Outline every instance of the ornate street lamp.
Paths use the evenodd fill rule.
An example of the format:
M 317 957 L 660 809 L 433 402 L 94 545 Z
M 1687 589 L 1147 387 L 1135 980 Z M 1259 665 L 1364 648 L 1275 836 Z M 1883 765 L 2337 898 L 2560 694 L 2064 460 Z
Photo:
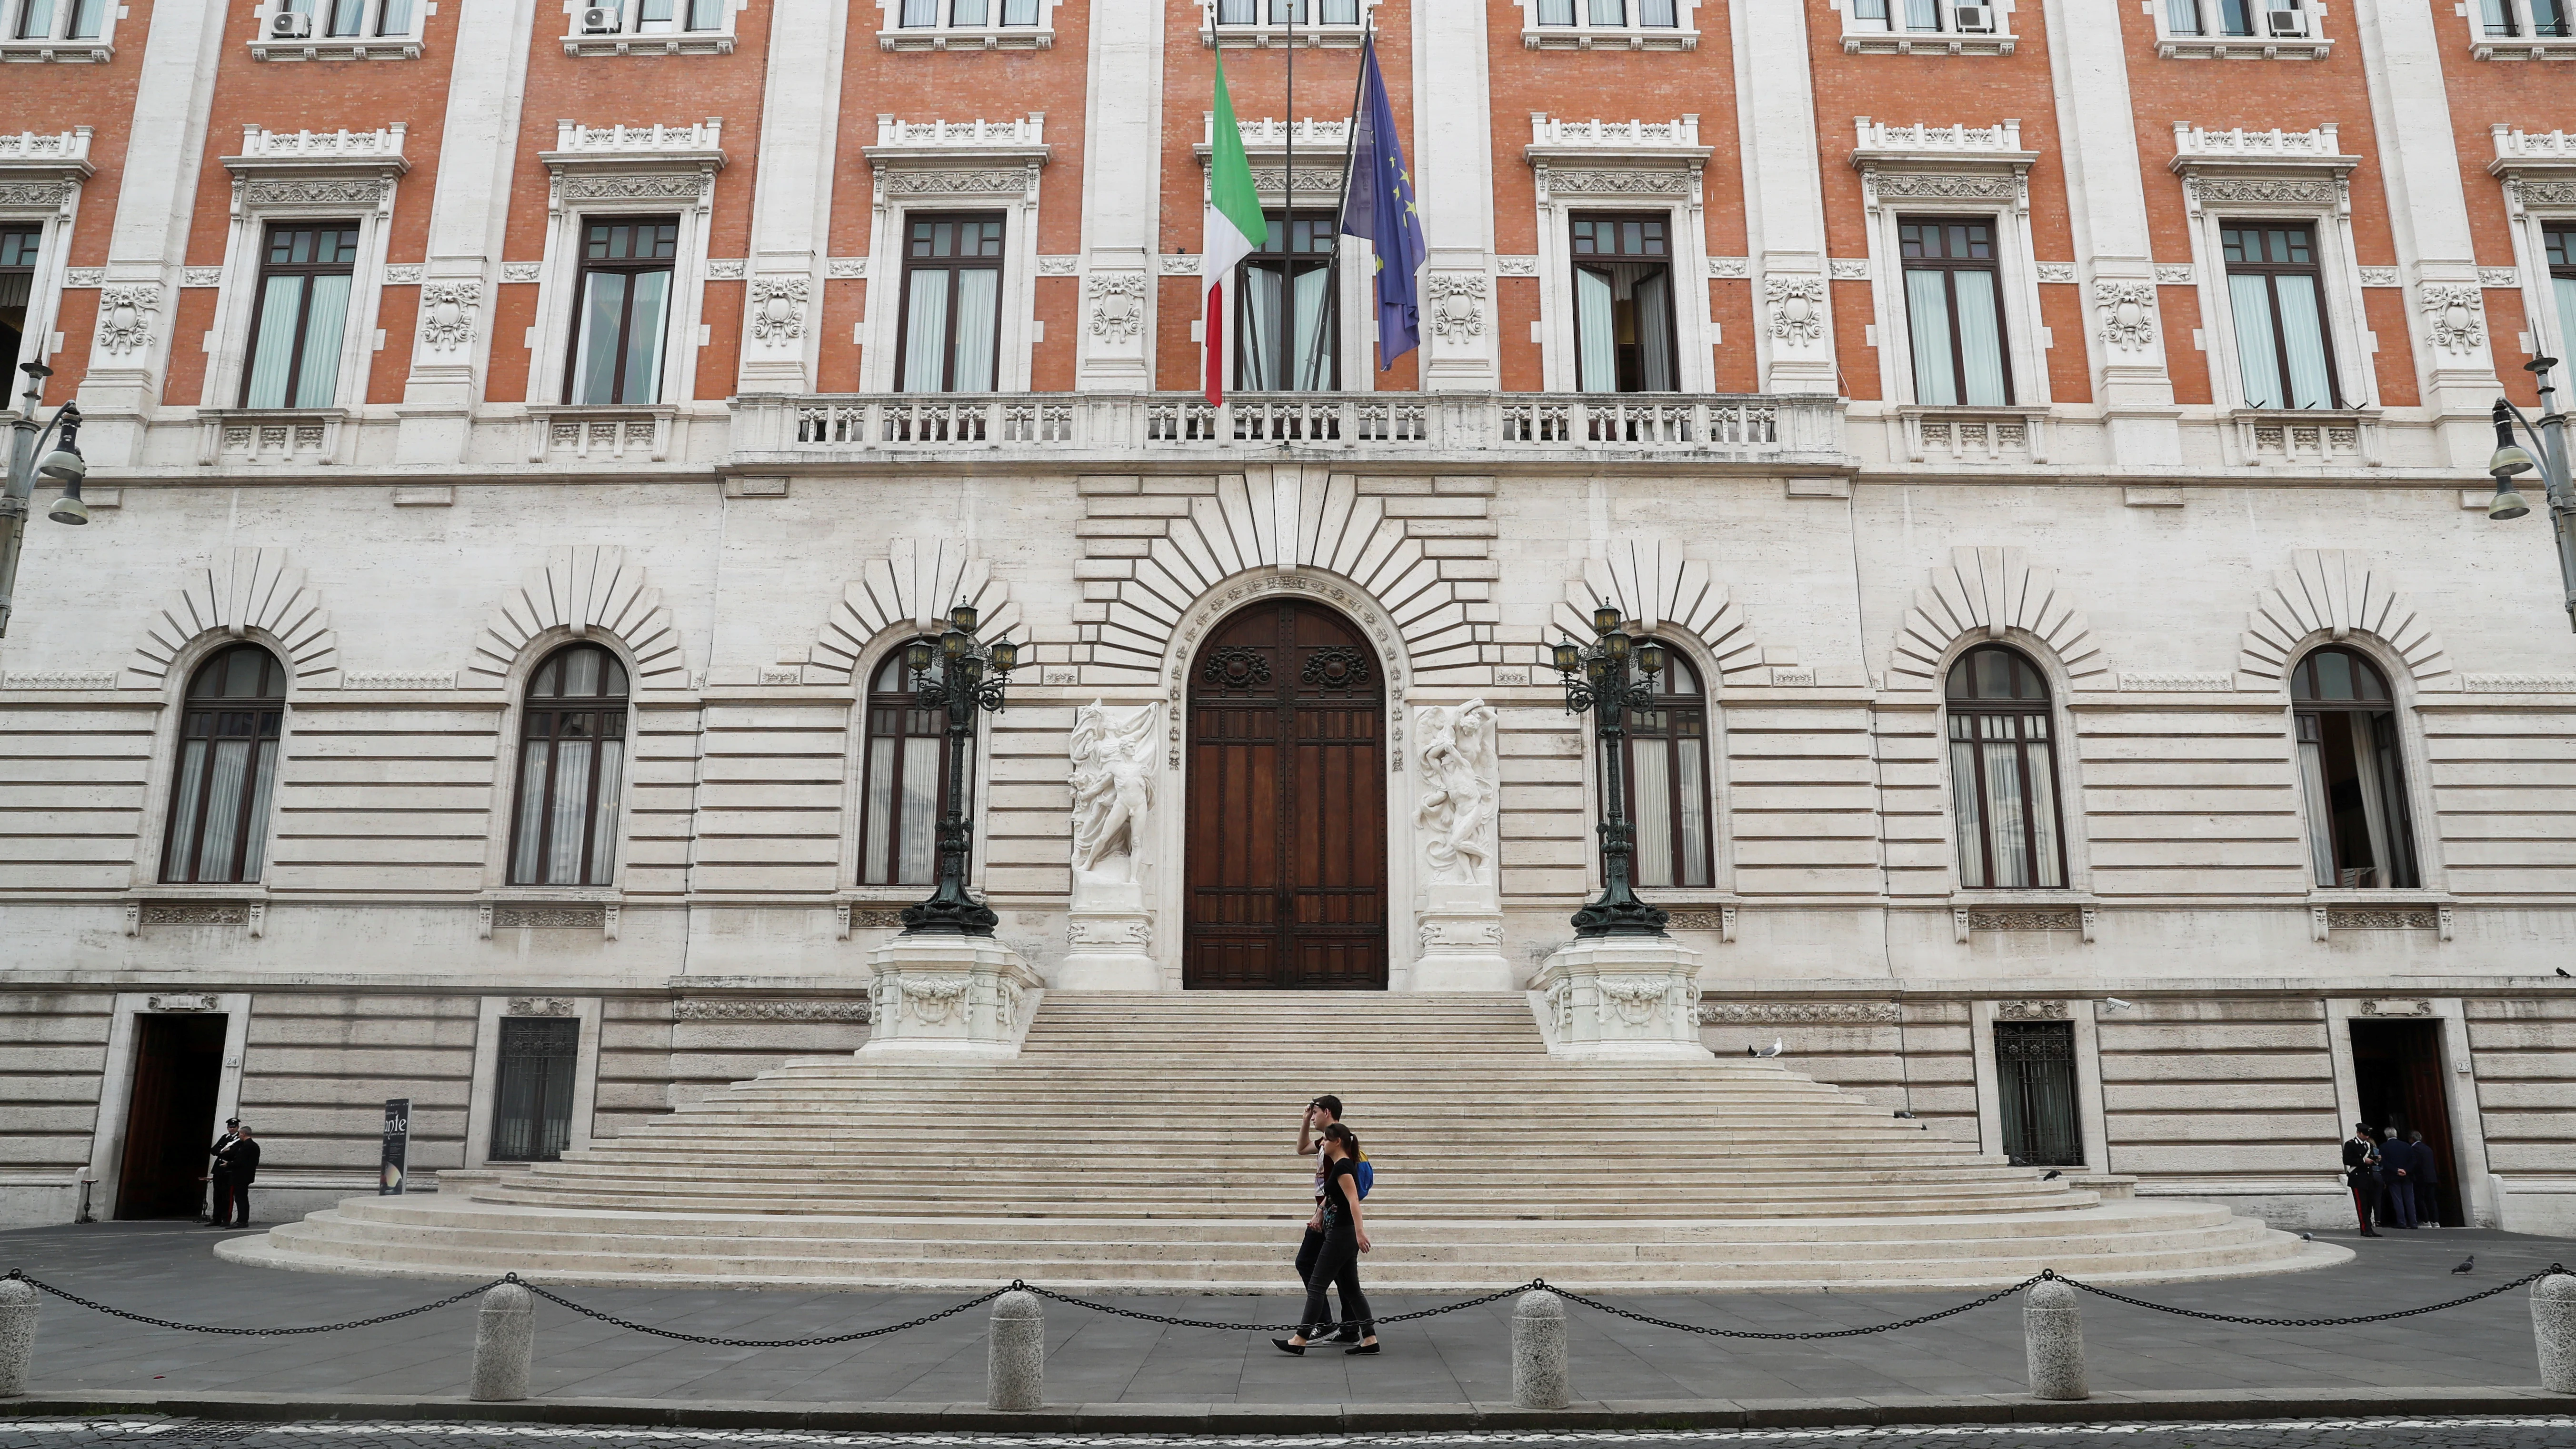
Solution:
M 966 893 L 964 879 L 971 850 L 970 769 L 977 713 L 1004 709 L 1007 677 L 1018 661 L 1019 646 L 1006 638 L 988 643 L 976 639 L 977 609 L 961 602 L 949 614 L 950 626 L 935 643 L 920 639 L 906 647 L 905 664 L 913 675 L 915 708 L 947 710 L 948 802 L 938 827 L 939 879 L 933 896 L 902 911 L 903 933 L 992 936 L 998 919 L 992 910 Z
M 7 454 L 5 487 L 0 487 L 0 636 L 4 636 L 12 613 L 15 583 L 33 492 L 39 478 L 60 482 L 65 492 L 48 510 L 48 517 L 61 524 L 86 525 L 90 514 L 80 495 L 86 465 L 79 452 L 77 438 L 82 419 L 76 403 L 64 402 L 51 423 L 38 426 L 42 384 L 53 371 L 39 360 L 20 366 L 27 379 L 22 405 L 11 425 L 12 436 Z M 60 431 L 59 446 L 39 459 L 46 437 Z
M 1605 891 L 1571 917 L 1578 938 L 1630 935 L 1663 937 L 1668 914 L 1636 898 L 1631 885 L 1632 828 L 1625 812 L 1624 744 L 1629 710 L 1650 705 L 1665 659 L 1664 646 L 1654 641 L 1634 642 L 1618 609 L 1605 603 L 1593 612 L 1594 641 L 1583 645 L 1569 638 L 1553 646 L 1553 664 L 1563 678 L 1568 713 L 1592 713 L 1599 755 L 1603 819 L 1598 827 Z
M 2557 359 L 2536 356 L 2525 367 L 2537 376 L 2542 413 L 2536 424 L 2501 396 L 2492 410 L 2499 445 L 2487 467 L 2496 487 L 2489 518 L 2506 522 L 2529 514 L 2530 506 L 2512 480 L 2521 474 L 2537 474 L 2556 529 L 2564 601 L 2572 629 L 2576 629 L 2576 481 L 2571 481 L 2570 451 L 2566 433 L 2566 416 L 2557 407 L 2550 372 Z M 2537 456 L 2514 442 L 2513 428 L 2518 421 L 2538 450 Z

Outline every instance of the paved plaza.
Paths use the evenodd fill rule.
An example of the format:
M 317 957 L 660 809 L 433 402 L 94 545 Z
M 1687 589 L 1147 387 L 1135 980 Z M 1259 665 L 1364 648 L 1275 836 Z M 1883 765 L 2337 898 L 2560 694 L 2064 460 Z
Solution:
M 1047 1308 L 1049 1402 L 1100 1404 L 1450 1404 L 1510 1399 L 1509 1301 L 1388 1328 L 1383 1357 L 1280 1356 L 1261 1333 L 1174 1328 L 1053 1303 Z M 2164 1315 L 2088 1296 L 2083 1301 L 2092 1386 L 2097 1392 L 2537 1386 L 2528 1296 L 2521 1290 L 2437 1314 L 2341 1328 L 2253 1328 Z M 1570 1328 L 1574 1392 L 1583 1400 L 1653 1401 L 2020 1393 L 2026 1385 L 2020 1314 L 2010 1299 L 1923 1328 L 1795 1343 L 1710 1339 L 1575 1308 Z M 981 1402 L 985 1389 L 984 1310 L 858 1344 L 762 1349 L 686 1344 L 620 1329 L 541 1302 L 533 1390 L 537 1396 L 747 1402 Z M 151 1328 L 48 1299 L 31 1377 L 36 1392 L 125 1391 L 434 1396 L 460 1393 L 468 1375 L 474 1313 L 468 1304 L 369 1328 L 298 1337 L 217 1336 Z M 0 1232 L 0 1263 L 114 1307 L 188 1323 L 272 1327 L 359 1319 L 445 1296 L 437 1283 L 278 1272 L 217 1261 L 208 1251 L 218 1232 L 172 1224 L 104 1224 Z M 2134 1289 L 2137 1297 L 2196 1310 L 2268 1317 L 2333 1317 L 2386 1312 L 2445 1300 L 2576 1256 L 2570 1241 L 2469 1230 L 2431 1230 L 2349 1242 L 2361 1255 L 2349 1264 L 2305 1273 Z M 630 1320 L 706 1336 L 771 1339 L 834 1334 L 905 1321 L 957 1300 L 915 1295 L 581 1289 L 565 1296 Z M 1772 1332 L 1854 1328 L 1917 1315 L 1975 1295 L 1944 1293 L 1628 1296 L 1620 1305 L 1679 1322 Z M 1295 1298 L 1131 1297 L 1121 1305 L 1158 1314 L 1265 1325 L 1294 1316 Z M 1436 1305 L 1389 1294 L 1375 1303 L 1387 1314 Z M 2474 1252 L 2473 1273 L 2449 1271 Z M 1282 1278 L 1295 1243 L 1282 1240 Z

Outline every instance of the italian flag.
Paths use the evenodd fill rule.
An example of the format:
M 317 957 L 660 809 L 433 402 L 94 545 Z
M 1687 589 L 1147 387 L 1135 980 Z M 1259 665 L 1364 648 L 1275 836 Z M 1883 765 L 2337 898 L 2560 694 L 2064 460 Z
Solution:
M 1265 244 L 1267 223 L 1243 146 L 1222 67 L 1220 49 L 1215 80 L 1208 200 L 1204 216 L 1202 255 L 1202 333 L 1204 345 L 1204 393 L 1211 405 L 1223 403 L 1224 336 L 1228 288 L 1238 263 Z

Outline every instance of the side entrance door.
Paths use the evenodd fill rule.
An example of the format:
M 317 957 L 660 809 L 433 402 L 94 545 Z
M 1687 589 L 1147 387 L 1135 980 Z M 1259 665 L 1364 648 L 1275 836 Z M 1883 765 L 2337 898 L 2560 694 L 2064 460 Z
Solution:
M 1365 637 L 1337 612 L 1302 600 L 1283 598 L 1252 604 L 1216 626 L 1191 662 L 1184 983 L 1189 988 L 1384 989 L 1387 977 L 1385 885 L 1385 721 L 1382 670 Z

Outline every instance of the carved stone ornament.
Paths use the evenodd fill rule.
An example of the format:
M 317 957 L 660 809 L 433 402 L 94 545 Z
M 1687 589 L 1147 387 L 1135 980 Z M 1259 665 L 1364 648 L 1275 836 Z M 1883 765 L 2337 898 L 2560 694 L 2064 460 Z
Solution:
M 2215 204 L 2248 204 L 2316 206 L 2340 206 L 2345 195 L 2344 182 L 2334 177 L 2298 177 L 2286 178 L 2186 176 L 2185 197 L 2197 207 Z
M 570 1017 L 578 1015 L 578 1005 L 570 999 L 557 997 L 513 997 L 508 1001 L 505 1015 L 512 1017 Z
M 1150 943 L 1150 924 L 1140 917 L 1123 916 L 1119 917 L 1087 917 L 1071 919 L 1068 929 L 1069 944 L 1078 947 L 1143 947 Z
M 1625 171 L 1541 167 L 1542 182 L 1545 192 L 1560 195 L 1604 195 L 1687 196 L 1693 191 L 1694 173 L 1678 170 Z
M 2154 268 L 2156 282 L 2160 285 L 2193 285 L 2197 279 L 2194 265 L 2189 263 L 2164 264 L 2160 262 Z
M 2077 264 L 2070 262 L 2042 262 L 2033 263 L 2036 277 L 2041 284 L 2071 284 L 2078 281 Z
M 2144 281 L 2096 281 L 2095 288 L 2095 306 L 2101 320 L 2101 340 L 2112 347 L 2141 352 L 2152 346 L 2156 338 L 2156 296 L 2153 286 Z
M 2420 288 L 2419 303 L 2425 315 L 2429 332 L 2436 346 L 2444 351 L 2467 352 L 2483 346 L 2485 340 L 2482 293 L 2476 286 L 2427 284 Z
M 1140 272 L 1105 272 L 1092 275 L 1085 281 L 1090 333 L 1108 343 L 1123 345 L 1134 342 L 1141 336 L 1146 304 L 1146 277 Z
M 2122 691 L 2143 692 L 2177 692 L 2222 693 L 2231 691 L 2236 687 L 2233 675 L 2210 673 L 2170 673 L 2124 672 L 2118 676 L 2118 686 Z
M 210 1012 L 216 1010 L 219 1004 L 216 995 L 209 993 L 169 993 L 152 995 L 147 998 L 147 1010 L 153 1012 Z
M 748 302 L 751 318 L 751 331 L 755 341 L 777 343 L 800 339 L 803 333 L 809 296 L 809 281 L 803 277 L 762 277 L 750 281 Z
M 880 1018 L 898 1013 L 908 1013 L 912 1020 L 923 1025 L 937 1025 L 963 1013 L 969 1006 L 968 995 L 973 984 L 970 978 L 949 979 L 922 977 L 877 976 L 873 983 L 875 1010 Z
M 2019 204 L 2023 193 L 2020 176 L 2008 171 L 1975 172 L 1962 174 L 1872 171 L 1865 176 L 1871 195 L 1880 201 L 1905 200 L 1980 201 Z
M 1443 919 L 1422 922 L 1417 931 L 1418 945 L 1426 952 L 1442 947 L 1490 949 L 1501 946 L 1504 929 L 1499 921 Z
M 560 176 L 556 181 L 558 201 L 668 200 L 703 204 L 712 181 L 711 175 L 703 173 L 646 173 L 638 174 L 575 174 Z
M 744 280 L 748 270 L 748 258 L 709 258 L 704 264 L 704 273 L 708 280 Z
M 1765 296 L 1772 336 L 1785 340 L 1812 344 L 1822 340 L 1826 286 L 1824 279 L 1813 277 L 1773 276 L 1766 279 Z
M 1738 906 L 1722 905 L 1713 910 L 1678 909 L 1668 912 L 1667 929 L 1675 931 L 1717 932 L 1722 942 L 1735 941 Z
M 502 281 L 506 283 L 537 283 L 542 279 L 543 263 L 535 261 L 504 261 L 501 268 Z
M 835 902 L 834 909 L 836 939 L 848 940 L 853 930 L 899 929 L 902 924 L 900 910 L 892 909 L 867 910 L 854 908 L 851 902 Z
M 1602 976 L 1596 982 L 1601 1018 L 1605 1026 L 1615 1022 L 1631 1027 L 1642 1027 L 1662 1016 L 1670 997 L 1686 989 L 1667 976 L 1614 977 Z M 1684 1004 L 1684 1015 L 1695 1019 L 1697 1008 L 1697 986 L 1686 988 L 1690 1000 Z
M 1147 838 L 1145 827 L 1154 799 L 1155 748 L 1160 729 L 1160 706 L 1153 704 L 1114 709 L 1097 700 L 1078 709 L 1070 741 L 1072 809 L 1071 836 L 1075 909 L 1083 908 L 1089 884 L 1134 884 L 1139 880 L 1138 843 Z
M 868 1022 L 873 1014 L 869 1001 L 854 999 L 826 1000 L 773 1000 L 685 999 L 673 1003 L 674 1020 L 695 1021 Z
M 1726 257 L 1712 256 L 1707 259 L 1708 273 L 1712 278 L 1731 279 L 1748 279 L 1752 273 L 1750 259 L 1745 257 Z
M 2366 288 L 2393 288 L 2401 285 L 2400 269 L 2393 266 L 2364 266 L 2358 268 L 2362 286 Z
M 2327 929 L 2400 930 L 2433 930 L 2439 927 L 2437 912 L 2431 907 L 2380 908 L 2345 907 L 2329 907 L 2326 911 Z
M 496 929 L 602 929 L 604 925 L 604 907 L 600 905 L 524 905 L 496 904 L 491 909 L 491 924 Z
M 421 325 L 423 341 L 434 350 L 456 350 L 472 344 L 481 302 L 482 284 L 479 280 L 425 283 L 421 295 Z
M 244 925 L 248 923 L 251 906 L 245 903 L 155 902 L 142 905 L 140 919 L 145 925 Z
M 1999 1001 L 1995 1007 L 1995 1018 L 2001 1021 L 2063 1021 L 2069 1019 L 2069 1005 L 2065 1000 L 2043 999 Z
M 247 181 L 242 184 L 242 202 L 249 207 L 319 206 L 349 206 L 376 207 L 386 199 L 388 183 L 376 178 L 312 178 Z
M 1895 1002 L 1809 1003 L 1713 1002 L 1702 1004 L 1698 1017 L 1703 1024 L 1795 1025 L 1866 1025 L 1896 1022 L 1900 1016 Z
M 2381 998 L 2364 1000 L 2359 1003 L 2359 1013 L 2367 1016 L 2389 1018 L 2429 1018 L 2435 1015 L 2433 1001 L 2420 998 Z
M 896 166 L 880 172 L 884 193 L 898 196 L 1025 195 L 1034 187 L 1036 168 L 968 171 L 924 170 Z
M 48 181 L 44 182 L 0 182 L 0 208 L 20 209 L 57 208 L 65 201 L 71 191 L 70 183 Z
M 1496 275 L 1504 277 L 1536 277 L 1538 258 L 1534 255 L 1515 254 L 1495 255 L 1494 260 Z
M 1423 705 L 1414 712 L 1415 749 L 1422 785 L 1415 813 L 1427 882 L 1440 885 L 1481 885 L 1493 880 L 1496 863 L 1500 772 L 1497 740 L 1498 716 L 1491 706 L 1479 699 L 1456 706 Z M 1498 924 L 1494 929 L 1495 944 L 1501 935 Z
M 103 354 L 120 355 L 142 351 L 149 345 L 161 305 L 161 286 L 155 282 L 105 287 L 101 293 L 98 310 L 98 347 Z
M 1431 323 L 1435 337 L 1441 340 L 1463 342 L 1469 338 L 1481 336 L 1484 329 L 1483 306 L 1485 295 L 1485 279 L 1478 275 L 1454 273 L 1429 273 L 1424 278 L 1424 314 Z

